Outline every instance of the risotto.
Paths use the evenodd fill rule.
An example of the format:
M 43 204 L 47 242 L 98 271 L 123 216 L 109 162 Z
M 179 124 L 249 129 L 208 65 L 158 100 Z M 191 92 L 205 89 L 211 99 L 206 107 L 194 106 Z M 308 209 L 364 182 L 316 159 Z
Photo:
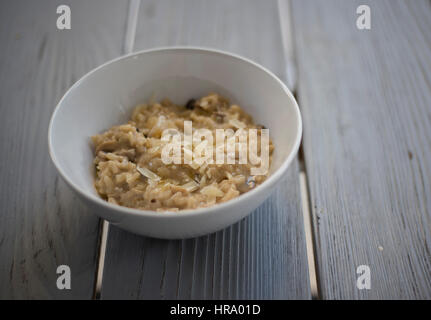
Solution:
M 96 168 L 95 187 L 99 195 L 108 202 L 122 206 L 146 210 L 165 211 L 176 211 L 210 206 L 230 200 L 254 188 L 265 180 L 269 174 L 251 175 L 252 164 L 239 162 L 239 147 L 235 149 L 235 163 L 220 163 L 213 161 L 166 164 L 162 158 L 163 148 L 169 142 L 161 136 L 166 129 L 175 130 L 184 139 L 184 122 L 190 121 L 194 129 L 207 129 L 216 135 L 216 129 L 257 129 L 257 151 L 262 153 L 261 146 L 263 126 L 255 125 L 250 115 L 244 112 L 240 106 L 233 104 L 219 94 L 210 94 L 196 100 L 191 100 L 184 106 L 176 105 L 167 99 L 136 106 L 129 122 L 123 125 L 115 126 L 103 133 L 92 137 L 95 153 L 94 163 Z M 269 165 L 274 147 L 269 139 Z M 182 139 L 181 146 L 181 154 L 185 154 L 188 149 Z M 195 151 L 194 142 L 191 151 Z

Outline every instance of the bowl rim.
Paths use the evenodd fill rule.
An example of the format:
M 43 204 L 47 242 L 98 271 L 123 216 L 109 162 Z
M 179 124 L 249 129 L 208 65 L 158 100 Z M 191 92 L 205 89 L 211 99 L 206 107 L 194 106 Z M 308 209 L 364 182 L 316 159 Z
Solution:
M 108 61 L 93 69 L 84 75 L 69 88 L 58 102 L 51 116 L 48 131 L 48 146 L 51 159 L 64 181 L 76 192 L 90 202 L 94 202 L 109 210 L 128 215 L 133 215 L 162 218 L 174 218 L 188 217 L 226 209 L 240 202 L 246 201 L 254 196 L 265 188 L 271 188 L 284 174 L 298 152 L 302 137 L 302 119 L 298 103 L 293 95 L 287 87 L 275 74 L 265 67 L 243 56 L 222 50 L 207 47 L 193 46 L 162 46 L 138 51 L 123 55 Z M 264 72 L 274 79 L 281 87 L 293 103 L 298 127 L 294 145 L 289 154 L 277 170 L 270 175 L 264 182 L 252 190 L 226 202 L 220 203 L 209 207 L 176 211 L 159 212 L 150 210 L 135 209 L 109 203 L 98 196 L 85 192 L 73 182 L 71 181 L 63 170 L 55 155 L 52 139 L 52 128 L 56 118 L 57 113 L 63 103 L 64 99 L 88 77 L 99 70 L 113 63 L 133 57 L 149 53 L 160 52 L 165 51 L 193 51 L 226 56 L 246 63 Z

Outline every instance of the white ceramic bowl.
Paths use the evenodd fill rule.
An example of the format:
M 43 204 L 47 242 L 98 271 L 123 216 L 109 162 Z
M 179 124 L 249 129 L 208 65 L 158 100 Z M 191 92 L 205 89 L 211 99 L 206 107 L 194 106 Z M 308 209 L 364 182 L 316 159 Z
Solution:
M 51 158 L 62 177 L 81 198 L 94 208 L 94 213 L 119 227 L 138 234 L 160 238 L 176 239 L 193 237 L 217 231 L 242 219 L 266 199 L 285 173 L 288 167 L 298 150 L 302 132 L 302 126 L 299 108 L 293 96 L 282 82 L 268 70 L 249 60 L 229 53 L 201 48 L 177 47 L 153 49 L 135 53 L 110 61 L 88 73 L 70 88 L 58 104 L 52 116 L 49 128 L 48 139 Z M 168 96 L 174 103 L 183 104 L 191 98 L 205 95 L 210 92 L 217 92 L 229 98 L 233 103 L 237 103 L 253 116 L 255 121 L 266 126 L 275 147 L 269 178 L 265 182 L 254 189 L 230 201 L 208 208 L 167 213 L 161 213 L 131 209 L 110 204 L 99 197 L 93 185 L 94 177 L 92 161 L 94 157 L 89 136 L 100 133 L 114 125 L 124 123 L 129 119 L 131 111 L 136 104 L 148 101 L 153 94 L 157 100 Z

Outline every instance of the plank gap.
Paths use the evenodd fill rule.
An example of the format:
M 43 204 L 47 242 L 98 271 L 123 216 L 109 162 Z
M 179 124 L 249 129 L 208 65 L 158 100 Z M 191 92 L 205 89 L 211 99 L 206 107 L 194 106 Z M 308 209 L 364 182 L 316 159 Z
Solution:
M 288 88 L 292 91 L 296 90 L 297 82 L 297 77 L 295 56 L 294 43 L 294 35 L 292 21 L 292 17 L 291 4 L 290 0 L 278 0 L 277 2 L 279 23 L 280 27 L 283 52 L 285 60 L 285 82 Z
M 306 251 L 308 263 L 308 269 L 310 284 L 311 296 L 313 300 L 319 299 L 319 288 L 317 274 L 316 272 L 317 268 L 316 262 L 317 258 L 315 250 L 315 239 L 313 231 L 311 205 L 306 166 L 302 142 L 298 153 L 299 175 L 300 194 L 302 206 L 302 210 L 306 243 Z M 297 63 L 294 42 L 295 33 L 294 30 L 291 4 L 291 0 L 277 0 L 279 24 L 281 33 L 283 52 L 285 58 L 286 70 L 286 77 L 285 82 L 295 98 L 298 102 L 297 93 Z
M 310 283 L 311 295 L 313 300 L 319 300 L 320 298 L 319 291 L 320 293 L 319 287 L 318 276 L 316 272 L 317 268 L 316 262 L 317 262 L 315 239 L 313 231 L 312 220 L 312 213 L 310 209 L 311 203 L 308 181 L 306 170 L 306 165 L 304 160 L 302 144 L 301 144 L 298 157 L 300 170 L 299 175 L 300 189 L 304 226 L 306 242 L 306 250 L 308 262 L 308 267 Z
M 140 4 L 140 0 L 130 0 L 129 3 L 126 34 L 125 33 L 124 52 L 126 54 L 128 54 L 132 52 L 134 47 L 135 38 L 138 19 L 138 16 Z
M 318 260 L 316 249 L 317 248 L 315 235 L 313 230 L 317 230 L 318 225 L 313 225 L 314 221 L 312 211 L 311 209 L 312 205 L 310 196 L 310 192 L 304 150 L 302 140 L 298 153 L 299 176 L 300 192 L 304 225 L 306 244 L 306 250 L 308 262 L 308 267 L 310 283 L 310 287 L 312 300 L 320 300 L 320 283 L 317 272 L 316 273 Z M 296 89 L 291 92 L 300 105 Z
M 98 257 L 98 262 L 96 272 L 96 278 L 94 292 L 93 299 L 97 300 L 101 299 L 100 298 L 102 283 L 103 273 L 105 260 L 107 241 L 109 229 L 109 223 L 105 220 L 100 220 L 102 221 L 101 226 L 101 234 L 99 246 Z
M 130 0 L 128 7 L 128 12 L 124 43 L 123 52 L 124 54 L 128 54 L 133 51 L 136 34 L 136 30 L 138 21 L 138 16 L 140 4 L 141 0 Z M 109 222 L 103 219 L 102 228 L 102 232 L 100 242 L 98 257 L 98 263 L 96 273 L 96 278 L 93 299 L 100 300 L 101 295 L 101 291 L 103 283 L 103 275 L 106 253 L 107 243 L 109 228 Z

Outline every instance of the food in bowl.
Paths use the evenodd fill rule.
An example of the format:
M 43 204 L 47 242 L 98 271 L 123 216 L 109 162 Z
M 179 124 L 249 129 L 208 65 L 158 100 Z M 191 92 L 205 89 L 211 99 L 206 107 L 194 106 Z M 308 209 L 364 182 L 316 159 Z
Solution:
M 49 152 L 56 169 L 69 187 L 76 193 L 77 199 L 82 200 L 92 208 L 91 212 L 120 228 L 144 236 L 167 239 L 181 239 L 195 237 L 215 232 L 240 221 L 266 200 L 275 189 L 285 182 L 285 176 L 297 153 L 301 141 L 302 125 L 299 108 L 293 96 L 282 82 L 271 72 L 250 60 L 221 51 L 200 48 L 177 47 L 145 50 L 110 61 L 90 72 L 73 85 L 59 102 L 51 118 L 48 133 Z M 152 210 L 143 210 L 112 204 L 101 198 L 95 187 L 96 171 L 93 163 L 95 156 L 90 137 L 104 132 L 114 125 L 127 123 L 133 113 L 125 114 L 123 106 L 133 106 L 137 103 L 148 102 L 152 93 L 156 93 L 153 101 L 158 101 L 167 96 L 175 103 L 183 105 L 191 98 L 201 97 L 211 91 L 223 94 L 239 105 L 258 122 L 270 129 L 270 136 L 275 148 L 272 157 L 269 176 L 257 187 L 231 200 L 208 207 L 162 213 Z
M 262 164 L 267 151 L 267 168 L 270 164 L 274 148 L 269 136 L 268 129 L 254 123 L 252 117 L 236 104 L 232 104 L 226 99 L 215 92 L 196 100 L 192 99 L 183 106 L 174 104 L 169 99 L 140 105 L 134 109 L 131 119 L 128 123 L 112 127 L 105 132 L 92 137 L 95 153 L 94 163 L 96 168 L 95 188 L 101 197 L 111 203 L 127 207 L 145 210 L 166 211 L 175 211 L 205 207 L 228 201 L 249 191 L 264 181 L 268 175 L 268 171 L 256 170 L 255 166 L 258 153 Z M 227 135 L 221 136 L 223 144 L 218 144 L 221 132 Z M 254 145 L 256 155 L 251 152 Z M 203 135 L 195 135 L 200 130 Z

